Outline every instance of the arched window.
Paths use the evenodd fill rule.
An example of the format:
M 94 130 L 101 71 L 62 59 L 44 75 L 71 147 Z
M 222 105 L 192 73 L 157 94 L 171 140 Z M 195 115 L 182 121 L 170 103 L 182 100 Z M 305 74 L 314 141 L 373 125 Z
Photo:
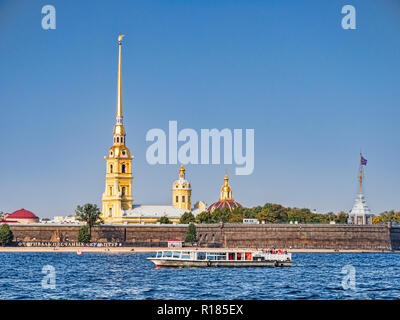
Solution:
M 113 173 L 113 165 L 110 165 L 110 173 Z
M 185 203 L 185 196 L 182 196 L 182 202 Z
M 179 199 L 177 195 L 175 201 L 176 199 L 176 203 L 180 202 L 179 201 Z
M 109 208 L 109 217 L 112 217 L 112 208 Z
M 109 194 L 111 197 L 112 193 L 112 186 L 110 186 L 109 189 Z
M 117 143 L 119 143 L 119 137 L 117 137 Z
M 122 173 L 126 173 L 126 165 L 124 164 L 122 164 Z
M 122 187 L 122 193 L 121 191 L 123 197 L 124 195 L 125 197 L 125 189 L 126 191 L 125 187 Z

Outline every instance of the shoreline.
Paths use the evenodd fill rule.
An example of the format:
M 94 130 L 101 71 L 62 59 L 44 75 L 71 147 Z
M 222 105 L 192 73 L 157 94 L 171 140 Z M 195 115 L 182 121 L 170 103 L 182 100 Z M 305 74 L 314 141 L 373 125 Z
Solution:
M 0 247 L 0 252 L 28 252 L 32 253 L 49 252 L 75 252 L 80 251 L 83 253 L 135 253 L 139 252 L 146 253 L 151 253 L 160 250 L 177 250 L 191 250 L 196 249 L 200 251 L 216 251 L 235 250 L 252 251 L 257 249 L 255 248 L 177 248 L 155 247 L 85 247 Z M 366 250 L 326 249 L 289 249 L 288 253 L 399 253 L 400 251 Z

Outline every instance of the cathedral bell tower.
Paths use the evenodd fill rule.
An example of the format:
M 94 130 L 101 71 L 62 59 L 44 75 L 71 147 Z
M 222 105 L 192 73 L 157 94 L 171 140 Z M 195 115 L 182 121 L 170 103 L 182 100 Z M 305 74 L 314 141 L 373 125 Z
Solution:
M 191 186 L 190 182 L 185 179 L 185 168 L 181 165 L 180 169 L 179 170 L 179 179 L 173 182 L 172 191 L 172 205 L 177 208 L 182 209 L 189 211 L 191 211 Z
M 117 106 L 116 115 L 116 123 L 113 132 L 113 144 L 105 157 L 106 161 L 106 176 L 105 191 L 102 197 L 102 217 L 105 223 L 115 223 L 122 222 L 123 214 L 124 210 L 132 209 L 132 163 L 133 157 L 125 143 L 126 136 L 125 129 L 123 125 L 122 100 L 121 75 L 121 53 L 122 39 L 125 35 L 119 35 L 118 40 L 119 53 L 118 72 Z

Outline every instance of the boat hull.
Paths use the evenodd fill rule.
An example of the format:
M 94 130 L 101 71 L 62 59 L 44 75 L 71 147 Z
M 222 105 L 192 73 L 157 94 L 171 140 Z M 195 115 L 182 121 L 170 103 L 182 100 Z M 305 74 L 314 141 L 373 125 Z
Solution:
M 212 260 L 201 260 L 203 261 L 195 260 L 184 260 L 170 259 L 150 258 L 146 258 L 154 263 L 156 267 L 169 267 L 173 268 L 198 267 L 220 267 L 224 268 L 231 267 L 289 267 L 294 262 L 289 260 L 285 261 L 270 261 L 272 260 L 257 261 L 253 260 L 249 261 L 245 260 L 241 261 Z

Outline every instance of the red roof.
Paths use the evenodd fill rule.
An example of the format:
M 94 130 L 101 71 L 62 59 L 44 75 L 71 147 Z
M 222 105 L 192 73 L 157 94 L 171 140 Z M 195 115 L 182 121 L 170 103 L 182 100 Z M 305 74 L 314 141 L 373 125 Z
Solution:
M 16 211 L 7 216 L 6 220 L 19 219 L 39 219 L 35 214 L 29 211 L 22 208 L 22 209 Z

